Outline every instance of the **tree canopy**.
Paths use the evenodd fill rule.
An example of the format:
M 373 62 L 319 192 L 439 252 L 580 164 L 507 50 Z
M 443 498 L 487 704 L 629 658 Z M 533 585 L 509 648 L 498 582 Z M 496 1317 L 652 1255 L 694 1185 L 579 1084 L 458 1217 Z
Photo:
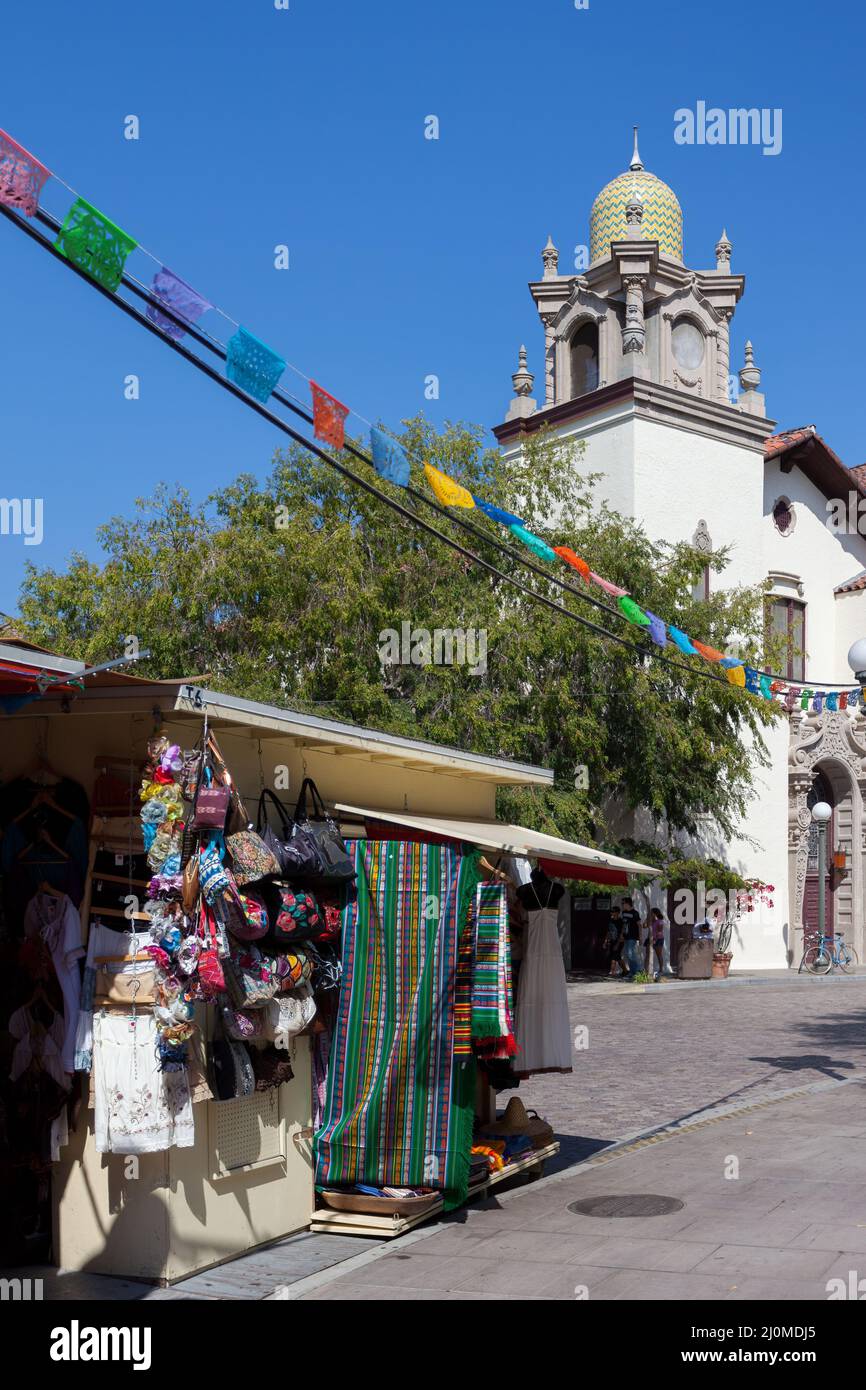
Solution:
M 775 710 L 739 689 L 705 679 L 706 663 L 677 655 L 680 667 L 640 654 L 647 641 L 616 612 L 603 613 L 456 530 L 452 521 L 419 509 L 420 515 L 572 611 L 629 638 L 622 646 L 543 606 L 431 537 L 302 448 L 278 451 L 265 482 L 246 473 L 199 504 L 183 489 L 162 486 L 127 517 L 114 517 L 98 530 L 104 561 L 73 553 L 65 570 L 28 566 L 20 597 L 20 615 L 32 640 L 91 663 L 117 656 L 133 633 L 153 654 L 135 670 L 159 677 L 203 675 L 221 690 L 555 770 L 554 789 L 503 792 L 501 812 L 534 828 L 610 843 L 606 809 L 613 801 L 666 818 L 670 829 L 693 833 L 707 816 L 724 836 L 731 834 L 750 794 L 755 763 L 766 759 L 760 732 Z M 762 590 L 714 586 L 708 600 L 694 595 L 707 558 L 687 545 L 652 541 L 634 520 L 618 516 L 598 498 L 595 481 L 581 472 L 582 448 L 546 435 L 529 443 L 522 464 L 483 447 L 480 429 L 455 424 L 438 433 L 420 416 L 406 423 L 402 441 L 412 461 L 413 483 L 427 490 L 418 459 L 429 459 L 474 492 L 519 515 L 527 527 L 551 544 L 569 545 L 599 573 L 629 589 L 639 602 L 702 641 L 723 647 L 735 633 L 743 656 L 756 659 L 765 641 Z M 486 632 L 486 665 L 402 663 L 382 635 L 407 623 L 415 630 L 470 629 Z M 477 509 L 468 515 L 493 541 L 512 538 Z M 416 506 L 402 490 L 375 480 L 405 505 Z M 708 562 L 722 576 L 728 556 L 718 551 Z

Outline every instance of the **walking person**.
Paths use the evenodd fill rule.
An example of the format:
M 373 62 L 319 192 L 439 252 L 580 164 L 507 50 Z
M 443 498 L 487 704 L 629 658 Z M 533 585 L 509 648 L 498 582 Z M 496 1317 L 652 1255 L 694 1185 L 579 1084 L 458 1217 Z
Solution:
M 623 925 L 620 906 L 613 906 L 611 912 L 608 923 L 608 938 L 610 953 L 610 976 L 614 978 L 626 974 L 622 959 L 624 942 Z M 617 967 L 616 972 L 613 966 Z
M 652 947 L 656 960 L 656 967 L 654 971 L 654 979 L 658 980 L 664 972 L 664 951 L 666 919 L 661 909 L 657 907 L 651 910 L 650 924 Z
M 633 900 L 628 896 L 622 899 L 622 918 L 624 926 L 625 946 L 625 958 L 628 969 L 628 979 L 633 980 L 643 967 L 640 955 L 640 945 L 641 919 L 640 915 L 634 907 Z

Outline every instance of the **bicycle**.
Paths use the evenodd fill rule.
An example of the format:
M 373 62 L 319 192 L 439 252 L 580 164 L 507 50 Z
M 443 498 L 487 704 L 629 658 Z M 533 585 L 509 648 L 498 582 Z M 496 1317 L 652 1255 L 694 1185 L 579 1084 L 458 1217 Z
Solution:
M 859 965 L 859 960 L 855 949 L 845 943 L 843 934 L 838 933 L 834 936 L 818 933 L 817 940 L 806 946 L 803 953 L 798 973 L 806 972 L 817 975 L 825 975 L 833 968 L 837 967 L 848 973 Z

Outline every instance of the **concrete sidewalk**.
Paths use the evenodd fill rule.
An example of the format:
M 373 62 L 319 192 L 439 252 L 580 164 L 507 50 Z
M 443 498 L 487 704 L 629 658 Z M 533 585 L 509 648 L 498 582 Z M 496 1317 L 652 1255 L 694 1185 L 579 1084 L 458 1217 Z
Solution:
M 828 1300 L 828 1280 L 841 1279 L 846 1289 L 866 1275 L 866 1076 L 849 1080 L 817 1082 L 777 1098 L 702 1117 L 690 1124 L 607 1150 L 580 1167 L 461 1211 L 444 1221 L 304 1281 L 290 1289 L 289 1297 L 319 1300 L 489 1300 L 512 1299 L 569 1300 Z M 568 1205 L 583 1199 L 637 1194 L 672 1198 L 683 1205 L 667 1215 L 617 1217 L 574 1214 Z
M 570 973 L 568 977 L 569 989 L 575 989 L 582 995 L 633 995 L 644 992 L 656 994 L 669 992 L 678 993 L 692 989 L 718 990 L 732 987 L 788 984 L 797 987 L 807 987 L 812 984 L 839 985 L 866 981 L 866 966 L 857 966 L 847 973 L 835 969 L 826 975 L 801 974 L 797 969 L 773 969 L 746 971 L 731 971 L 726 979 L 681 980 L 673 976 L 665 976 L 657 982 L 629 982 L 620 977 Z

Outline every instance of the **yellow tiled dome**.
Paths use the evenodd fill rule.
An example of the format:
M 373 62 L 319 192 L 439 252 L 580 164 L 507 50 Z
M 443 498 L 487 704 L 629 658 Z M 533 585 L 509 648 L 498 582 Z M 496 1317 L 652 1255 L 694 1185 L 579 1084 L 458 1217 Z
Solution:
M 629 232 L 626 216 L 626 207 L 636 194 L 643 203 L 642 236 L 658 242 L 662 254 L 681 261 L 683 254 L 683 221 L 681 207 L 672 189 L 660 179 L 641 167 L 634 167 L 615 178 L 603 188 L 594 201 L 590 217 L 590 261 L 594 262 L 609 256 L 609 242 L 628 238 Z

